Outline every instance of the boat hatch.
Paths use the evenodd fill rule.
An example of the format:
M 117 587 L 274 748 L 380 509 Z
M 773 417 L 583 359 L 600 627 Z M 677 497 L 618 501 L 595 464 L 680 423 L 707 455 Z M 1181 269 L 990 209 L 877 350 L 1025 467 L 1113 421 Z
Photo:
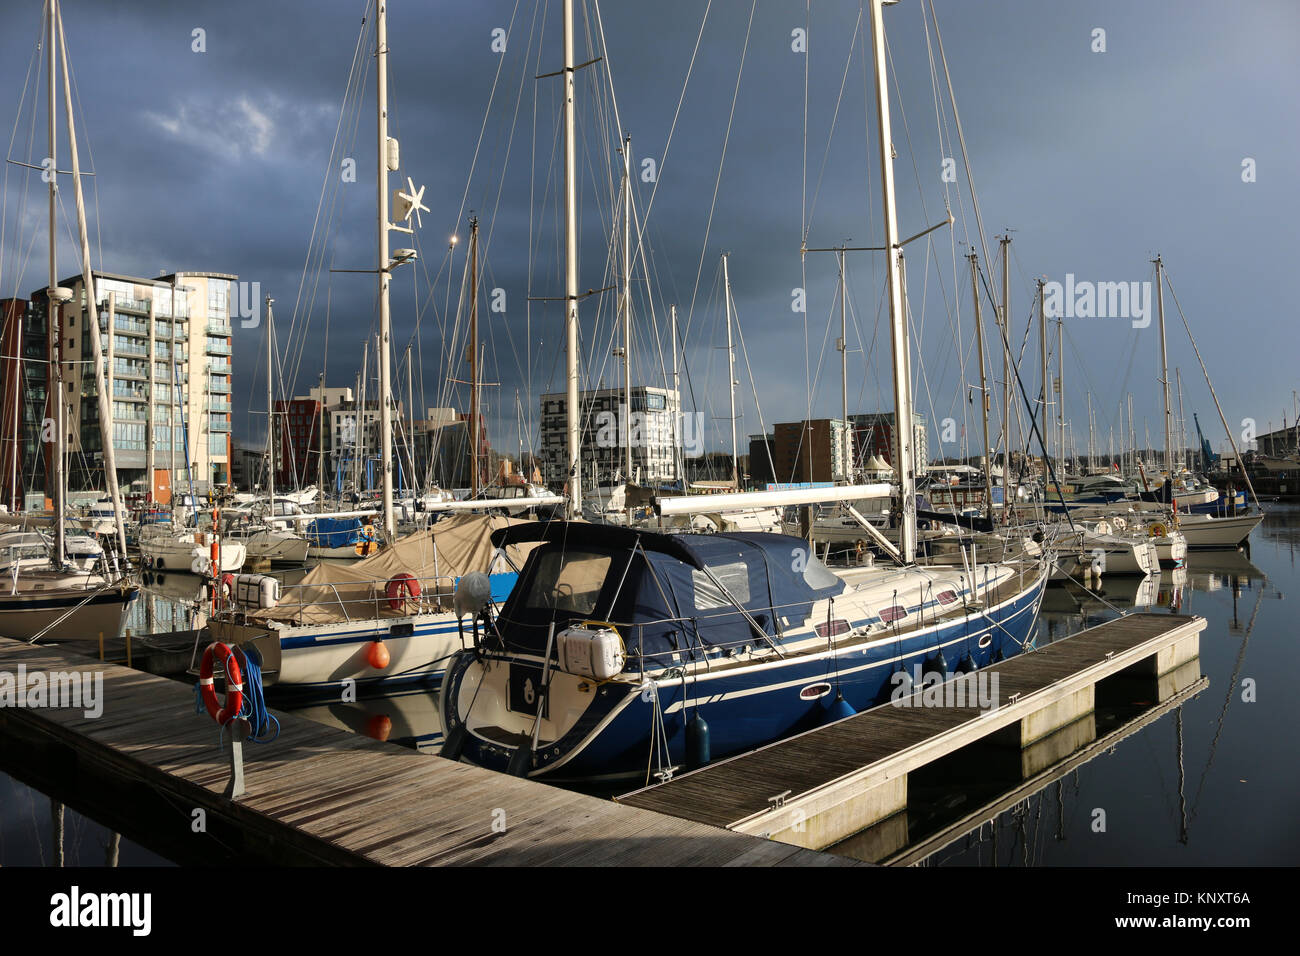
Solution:
M 881 621 L 887 624 L 892 623 L 907 616 L 907 611 L 905 607 L 900 605 L 893 605 L 880 610 L 879 614 Z

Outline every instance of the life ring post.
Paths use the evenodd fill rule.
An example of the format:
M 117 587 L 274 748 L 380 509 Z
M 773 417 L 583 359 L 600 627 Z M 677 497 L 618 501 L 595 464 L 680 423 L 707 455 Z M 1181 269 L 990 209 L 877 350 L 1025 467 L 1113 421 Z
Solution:
M 243 743 L 251 734 L 251 726 L 248 720 L 241 717 L 233 720 L 228 724 L 231 742 L 230 761 L 231 775 L 224 792 L 224 796 L 233 800 L 243 796 L 245 792 L 245 784 L 243 762 Z
M 236 799 L 245 793 L 242 744 L 251 736 L 251 726 L 248 720 L 240 716 L 243 703 L 243 676 L 238 656 L 230 646 L 220 642 L 214 642 L 206 648 L 200 665 L 198 685 L 201 699 L 209 716 L 229 733 L 232 745 L 230 756 L 231 775 L 224 793 L 227 798 Z M 223 706 L 218 703 L 214 682 L 214 664 L 219 657 L 225 672 L 226 698 Z

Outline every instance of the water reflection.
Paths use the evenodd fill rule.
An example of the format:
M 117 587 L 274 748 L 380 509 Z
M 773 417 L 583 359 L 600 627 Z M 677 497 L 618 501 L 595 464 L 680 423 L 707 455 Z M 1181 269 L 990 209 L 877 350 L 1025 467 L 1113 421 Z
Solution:
M 97 867 L 169 865 L 167 860 L 7 775 L 0 772 L 0 858 L 0 865 L 56 867 L 93 866 Z
M 292 709 L 295 714 L 327 725 L 365 735 L 377 740 L 404 745 L 425 753 L 437 754 L 443 742 L 438 693 L 425 685 L 414 685 L 403 690 L 363 697 L 351 702 L 335 699 L 296 704 Z M 277 706 L 276 701 L 271 699 L 272 706 Z
M 1253 551 L 1191 552 L 1186 568 L 1145 579 L 1106 579 L 1096 595 L 1074 586 L 1050 589 L 1042 611 L 1040 641 L 1055 639 L 1116 616 L 1118 609 L 1200 614 L 1208 620 L 1195 666 L 1204 676 L 1165 703 L 1149 703 L 1139 711 L 1097 701 L 1097 738 L 1031 781 L 1000 786 L 990 772 L 964 779 L 952 771 L 937 780 L 919 779 L 918 799 L 908 812 L 842 843 L 833 851 L 882 862 L 929 865 L 1293 865 L 1300 857 L 1300 838 L 1290 810 L 1300 778 L 1292 734 L 1300 705 L 1279 679 L 1295 666 L 1294 627 L 1281 600 L 1298 582 L 1295 559 L 1300 536 L 1300 507 L 1274 504 L 1253 540 Z M 1258 692 L 1261 686 L 1272 688 L 1267 699 Z

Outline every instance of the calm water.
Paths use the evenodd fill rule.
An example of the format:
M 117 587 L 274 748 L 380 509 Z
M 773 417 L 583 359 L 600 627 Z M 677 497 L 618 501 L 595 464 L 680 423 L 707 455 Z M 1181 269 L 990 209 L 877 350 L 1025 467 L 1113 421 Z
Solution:
M 1163 572 L 1153 610 L 1199 614 L 1209 622 L 1200 637 L 1200 669 L 1209 686 L 1192 698 L 930 856 L 928 865 L 1294 865 L 1300 862 L 1300 824 L 1295 817 L 1295 798 L 1300 789 L 1300 749 L 1294 733 L 1300 719 L 1300 700 L 1291 683 L 1300 655 L 1294 598 L 1300 594 L 1300 507 L 1274 504 L 1252 538 L 1249 558 L 1242 552 L 1192 552 L 1186 571 Z M 1116 616 L 1100 602 L 1054 587 L 1049 593 L 1040 628 L 1060 636 Z M 936 798 L 930 806 L 938 820 L 955 818 L 989 801 L 988 789 L 974 786 Z M 1104 583 L 1105 596 L 1119 607 L 1131 606 L 1138 584 L 1115 579 Z M 1244 682 L 1254 683 L 1254 702 L 1243 700 Z M 838 849 L 854 856 L 856 848 L 848 841 Z M 925 827 L 912 823 L 913 839 Z M 1151 597 L 1140 592 L 1138 605 Z
M 169 865 L 167 860 L 143 847 L 123 838 L 96 822 L 52 801 L 47 796 L 0 772 L 0 866 L 112 866 Z
M 1200 670 L 1209 685 L 1176 707 L 1156 708 L 1148 701 L 1098 702 L 1098 739 L 1114 731 L 1114 743 L 1044 771 L 1035 787 L 1016 792 L 1019 783 L 990 773 L 977 761 L 949 761 L 912 781 L 913 807 L 904 815 L 843 842 L 831 851 L 873 860 L 894 858 L 965 817 L 983 822 L 953 832 L 947 846 L 928 848 L 925 865 L 1294 865 L 1300 862 L 1300 823 L 1294 818 L 1294 797 L 1300 790 L 1300 749 L 1293 734 L 1300 721 L 1300 699 L 1291 686 L 1291 667 L 1300 661 L 1296 623 L 1286 599 L 1300 593 L 1300 506 L 1274 504 L 1252 537 L 1250 552 L 1192 552 L 1188 567 L 1144 580 L 1110 577 L 1096 597 L 1076 588 L 1050 587 L 1040 621 L 1040 643 L 1063 637 L 1132 609 L 1199 614 L 1209 621 L 1200 641 Z M 363 699 L 354 704 L 322 703 L 292 707 L 304 717 L 435 754 L 442 740 L 436 694 L 420 688 Z M 56 829 L 47 797 L 0 773 L 0 865 L 54 865 Z M 198 579 L 174 573 L 153 583 L 128 622 L 136 634 L 188 628 Z M 68 808 L 63 817 L 62 840 L 67 864 L 104 865 L 111 856 L 112 833 Z M 118 865 L 158 864 L 166 861 L 136 844 L 118 841 Z M 1243 700 L 1244 682 L 1253 682 L 1254 701 Z

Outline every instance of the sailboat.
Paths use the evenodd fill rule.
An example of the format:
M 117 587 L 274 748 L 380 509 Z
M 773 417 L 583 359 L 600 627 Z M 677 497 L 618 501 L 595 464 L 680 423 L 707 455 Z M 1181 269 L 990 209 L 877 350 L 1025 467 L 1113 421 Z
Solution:
M 51 386 L 46 393 L 55 397 L 51 411 L 55 422 L 55 441 L 52 455 L 53 531 L 47 567 L 25 567 L 14 561 L 0 590 L 0 636 L 26 640 L 96 641 L 102 636 L 117 637 L 127 609 L 139 590 L 120 569 L 103 560 L 102 571 L 85 569 L 68 560 L 66 525 L 66 439 L 63 338 L 60 322 L 65 314 L 73 314 L 71 289 L 58 285 L 56 243 L 57 181 L 51 176 L 48 193 L 49 286 L 46 291 Z M 102 356 L 93 279 L 68 74 L 67 55 L 57 0 L 47 0 L 45 12 L 49 97 L 48 154 L 57 170 L 57 67 L 61 62 L 70 154 L 88 311 L 93 355 Z M 117 538 L 122 556 L 126 550 L 112 451 L 112 435 L 104 435 L 104 464 L 109 494 L 115 505 Z M 94 361 L 101 427 L 105 429 L 107 400 L 103 365 Z
M 679 767 L 735 754 L 883 701 L 913 667 L 939 675 L 976 669 L 1021 652 L 1030 642 L 1048 574 L 1044 561 L 939 568 L 916 566 L 916 514 L 913 442 L 902 434 L 896 463 L 901 493 L 902 528 L 898 568 L 863 567 L 835 573 L 819 561 L 805 540 L 775 533 L 669 534 L 573 521 L 521 526 L 493 533 L 494 545 L 536 544 L 509 599 L 469 649 L 453 658 L 443 683 L 444 756 L 514 773 L 557 781 L 627 780 L 656 773 L 663 780 Z M 902 422 L 911 410 L 907 325 L 902 302 L 881 0 L 871 0 L 891 323 L 895 413 Z M 564 3 L 564 51 L 568 301 L 569 460 L 578 461 L 576 415 L 576 206 L 572 0 Z M 835 488 L 796 491 L 658 499 L 655 508 L 663 515 L 813 502 Z M 882 487 L 841 489 L 851 497 L 868 497 Z
M 352 564 L 319 564 L 298 584 L 282 588 L 278 579 L 263 575 L 239 575 L 222 582 L 221 606 L 208 625 L 214 639 L 258 649 L 268 683 L 307 688 L 326 688 L 347 680 L 369 683 L 440 679 L 452 655 L 464 646 L 463 621 L 489 602 L 503 600 L 514 585 L 524 552 L 491 547 L 490 532 L 518 523 L 512 518 L 457 513 L 413 534 L 398 538 L 393 486 L 390 281 L 392 269 L 415 258 L 412 249 L 389 254 L 389 230 L 408 232 L 424 188 L 398 193 L 398 218 L 409 225 L 389 221 L 388 175 L 398 170 L 398 142 L 388 136 L 388 77 L 387 4 L 380 0 L 375 21 L 376 43 L 378 151 L 378 230 L 380 414 L 379 425 L 382 472 L 382 549 Z M 530 502 L 528 498 L 460 502 L 436 501 L 432 505 L 443 511 L 465 511 Z

